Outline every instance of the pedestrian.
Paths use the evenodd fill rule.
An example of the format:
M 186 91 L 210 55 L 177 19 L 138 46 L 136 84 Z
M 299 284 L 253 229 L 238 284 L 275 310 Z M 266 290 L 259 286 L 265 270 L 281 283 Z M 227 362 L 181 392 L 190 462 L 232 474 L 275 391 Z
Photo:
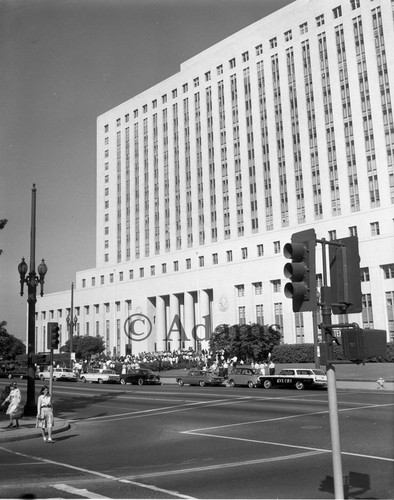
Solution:
M 37 405 L 37 427 L 41 428 L 42 435 L 44 442 L 52 443 L 53 441 L 51 436 L 54 423 L 52 399 L 47 386 L 43 386 L 41 390 Z M 46 436 L 45 430 L 46 428 L 48 436 Z
M 269 375 L 274 375 L 275 373 L 275 365 L 272 359 L 271 358 L 269 365 Z
M 17 382 L 13 382 L 10 389 L 11 389 L 9 394 L 3 402 L 2 406 L 9 401 L 9 405 L 6 411 L 10 418 L 10 422 L 6 429 L 11 427 L 18 428 L 19 426 L 19 419 L 22 415 L 21 400 L 21 394 L 20 390 L 17 386 Z

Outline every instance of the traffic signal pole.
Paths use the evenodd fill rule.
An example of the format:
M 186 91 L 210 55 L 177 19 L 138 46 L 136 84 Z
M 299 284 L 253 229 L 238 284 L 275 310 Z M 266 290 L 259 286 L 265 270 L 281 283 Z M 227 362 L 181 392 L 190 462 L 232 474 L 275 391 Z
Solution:
M 326 247 L 326 239 L 318 240 L 322 244 L 323 266 L 323 286 L 321 290 L 321 301 L 322 323 L 321 327 L 324 341 L 327 349 L 326 354 L 326 367 L 327 385 L 329 409 L 330 431 L 332 451 L 332 460 L 335 498 L 339 500 L 344 499 L 343 476 L 341 455 L 339 426 L 337 396 L 335 368 L 333 364 L 334 353 L 333 352 L 333 337 L 332 328 L 328 325 L 332 325 L 331 312 L 331 303 L 329 289 L 327 286 L 327 270 Z

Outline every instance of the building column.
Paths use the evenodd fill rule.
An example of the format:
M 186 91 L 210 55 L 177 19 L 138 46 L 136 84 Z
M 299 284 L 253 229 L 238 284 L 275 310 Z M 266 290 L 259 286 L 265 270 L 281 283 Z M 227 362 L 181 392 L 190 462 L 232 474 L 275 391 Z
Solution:
M 182 328 L 180 314 L 180 310 L 179 299 L 176 294 L 171 294 L 170 299 L 168 325 L 168 337 L 171 342 L 171 348 L 172 350 L 181 348 L 181 333 L 180 328 Z
M 157 295 L 156 300 L 156 343 L 158 351 L 166 351 L 166 315 L 165 311 L 166 309 L 165 302 L 165 298 Z
M 211 332 L 212 327 L 211 323 L 210 310 L 210 295 L 208 290 L 200 290 L 198 294 L 198 298 L 199 302 L 198 307 L 198 312 L 199 312 L 197 320 L 196 339 L 200 343 L 202 349 L 207 349 L 209 346 L 209 339 Z
M 194 333 L 195 320 L 194 301 L 194 294 L 189 292 L 185 292 L 184 297 L 184 326 L 186 339 L 185 346 L 186 350 L 190 347 L 195 350 L 196 346 L 195 338 Z

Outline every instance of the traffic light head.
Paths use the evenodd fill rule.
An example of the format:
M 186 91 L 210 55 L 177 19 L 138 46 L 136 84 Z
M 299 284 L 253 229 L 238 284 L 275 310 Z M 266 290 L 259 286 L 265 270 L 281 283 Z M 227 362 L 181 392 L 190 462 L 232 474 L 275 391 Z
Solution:
M 58 323 L 54 322 L 49 322 L 47 325 L 47 348 L 50 349 L 58 349 L 60 337 L 60 329 Z
M 284 246 L 284 256 L 292 261 L 284 266 L 284 276 L 292 281 L 286 284 L 284 290 L 285 296 L 293 300 L 293 312 L 312 311 L 317 309 L 316 286 L 315 251 L 316 243 L 316 237 L 314 229 L 309 229 L 292 235 L 292 241 Z

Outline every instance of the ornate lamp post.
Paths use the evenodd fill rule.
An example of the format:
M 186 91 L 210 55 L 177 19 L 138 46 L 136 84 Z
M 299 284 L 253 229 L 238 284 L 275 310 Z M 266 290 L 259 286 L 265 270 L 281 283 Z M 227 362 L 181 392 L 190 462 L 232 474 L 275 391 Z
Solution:
M 29 274 L 26 276 L 28 269 L 24 257 L 18 266 L 18 270 L 20 277 L 21 290 L 19 295 L 23 296 L 23 291 L 24 285 L 26 282 L 28 293 L 28 331 L 27 354 L 28 358 L 27 363 L 27 401 L 24 410 L 24 414 L 31 416 L 35 416 L 37 409 L 35 398 L 35 370 L 33 360 L 33 355 L 35 352 L 35 308 L 38 283 L 40 286 L 40 295 L 43 296 L 44 291 L 44 279 L 47 272 L 47 267 L 43 258 L 37 269 L 39 277 L 36 275 L 35 266 L 35 243 L 36 221 L 36 187 L 33 183 L 32 194 L 31 217 L 30 257 L 30 265 Z
M 71 303 L 70 312 L 66 319 L 67 324 L 69 329 L 70 345 L 69 344 L 70 352 L 70 369 L 72 369 L 72 360 L 73 344 L 73 340 L 74 328 L 76 327 L 78 320 L 77 316 L 75 316 L 73 320 L 72 317 L 74 313 L 73 312 L 73 295 L 74 285 L 72 282 L 71 289 Z

